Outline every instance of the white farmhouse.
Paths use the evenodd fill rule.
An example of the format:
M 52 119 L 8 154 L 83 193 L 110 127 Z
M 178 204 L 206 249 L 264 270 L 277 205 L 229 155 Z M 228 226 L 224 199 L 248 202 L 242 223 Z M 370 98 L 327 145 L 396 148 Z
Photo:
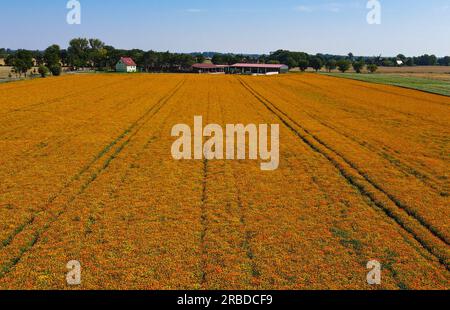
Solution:
M 117 64 L 116 65 L 116 72 L 126 72 L 128 73 L 133 72 L 137 72 L 137 66 L 133 59 L 128 57 L 121 57 Z

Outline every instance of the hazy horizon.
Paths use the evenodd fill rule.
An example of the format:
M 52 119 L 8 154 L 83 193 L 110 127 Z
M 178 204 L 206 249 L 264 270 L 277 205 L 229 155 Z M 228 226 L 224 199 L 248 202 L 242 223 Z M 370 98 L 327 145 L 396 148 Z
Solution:
M 119 49 L 136 49 L 186 53 L 199 52 L 209 52 L 255 54 L 267 54 L 279 49 L 338 55 L 345 55 L 350 52 L 358 56 L 394 56 L 400 53 L 410 56 L 434 54 L 439 57 L 450 55 L 450 40 L 442 36 L 450 30 L 450 0 L 432 0 L 424 2 L 388 1 L 381 0 L 382 16 L 380 25 L 368 25 L 366 18 L 369 11 L 366 7 L 368 0 L 335 0 L 331 1 L 313 0 L 251 0 L 183 1 L 179 0 L 157 1 L 131 0 L 126 3 L 116 0 L 107 1 L 79 0 L 82 8 L 81 25 L 70 25 L 66 23 L 67 1 L 47 0 L 32 3 L 0 1 L 3 13 L 0 25 L 5 30 L 0 39 L 0 48 L 42 50 L 54 43 L 66 48 L 70 39 L 77 37 L 99 38 L 107 44 Z

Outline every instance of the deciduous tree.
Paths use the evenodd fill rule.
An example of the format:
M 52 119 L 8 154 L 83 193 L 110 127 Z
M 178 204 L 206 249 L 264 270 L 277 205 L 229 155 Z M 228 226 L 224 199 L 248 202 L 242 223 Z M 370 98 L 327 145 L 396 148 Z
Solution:
M 309 66 L 309 62 L 305 59 L 301 59 L 298 63 L 298 65 L 300 69 L 302 72 L 306 71 Z
M 352 66 L 356 73 L 361 73 L 362 69 L 363 69 L 365 64 L 363 63 L 365 62 L 359 61 L 355 61 L 357 62 L 353 62 Z
M 323 65 L 323 63 L 321 59 L 317 57 L 315 57 L 311 59 L 310 62 L 311 67 L 317 72 L 321 69 L 322 69 Z
M 52 45 L 45 50 L 43 57 L 46 66 L 49 67 L 60 65 L 61 59 L 61 51 L 59 46 L 55 44 L 56 45 Z
M 349 70 L 351 65 L 350 61 L 343 59 L 337 62 L 337 66 L 340 72 L 344 73 Z
M 326 63 L 325 65 L 327 70 L 329 71 L 327 72 L 331 72 L 331 71 L 336 69 L 337 65 L 337 61 L 334 59 L 329 59 Z

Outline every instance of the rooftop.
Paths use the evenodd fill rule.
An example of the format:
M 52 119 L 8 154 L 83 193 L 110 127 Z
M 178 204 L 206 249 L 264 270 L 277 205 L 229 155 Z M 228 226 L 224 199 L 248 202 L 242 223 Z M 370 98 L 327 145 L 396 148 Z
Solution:
M 244 68 L 270 68 L 279 69 L 287 66 L 283 64 L 256 64 L 242 63 L 238 63 L 231 66 L 229 67 Z
M 126 66 L 137 66 L 133 59 L 129 57 L 121 57 L 120 61 L 121 60 Z

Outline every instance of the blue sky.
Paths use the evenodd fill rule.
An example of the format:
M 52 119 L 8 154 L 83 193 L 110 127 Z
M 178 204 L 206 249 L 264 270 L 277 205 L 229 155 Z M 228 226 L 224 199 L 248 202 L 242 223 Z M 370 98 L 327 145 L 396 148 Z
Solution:
M 316 53 L 346 54 L 351 51 L 356 55 L 377 55 L 392 56 L 401 53 L 412 55 L 433 53 L 439 56 L 450 55 L 450 0 L 409 1 L 405 0 L 380 0 L 382 7 L 382 25 L 369 25 L 366 20 L 368 0 L 208 0 L 79 0 L 82 7 L 82 25 L 70 25 L 66 24 L 66 0 L 38 0 L 32 1 L 18 0 L 12 1 L 0 0 L 1 15 L 0 26 L 0 47 L 36 49 L 43 49 L 54 42 L 65 48 L 72 37 L 97 37 L 118 48 L 138 48 L 149 50 L 183 52 L 206 51 L 255 53 L 266 53 L 279 49 L 286 49 Z

